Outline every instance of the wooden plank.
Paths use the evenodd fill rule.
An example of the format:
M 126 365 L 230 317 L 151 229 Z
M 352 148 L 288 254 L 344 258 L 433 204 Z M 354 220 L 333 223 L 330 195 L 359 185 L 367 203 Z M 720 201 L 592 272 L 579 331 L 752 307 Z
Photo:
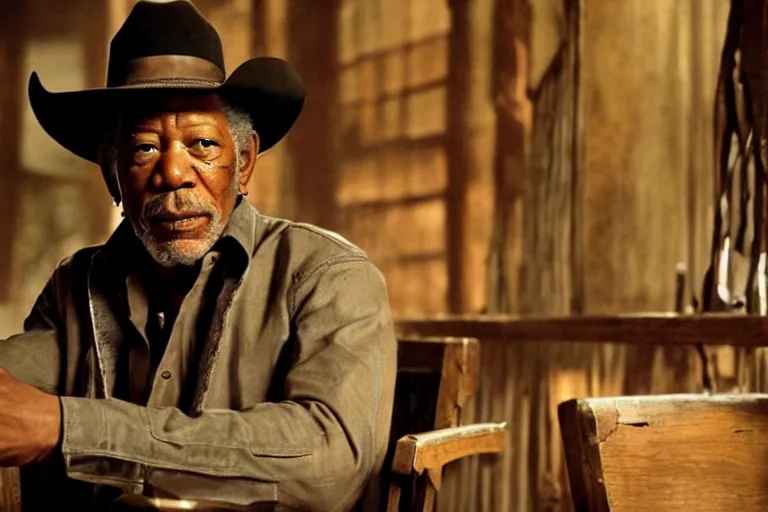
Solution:
M 673 395 L 570 400 L 560 407 L 560 423 L 563 428 L 568 464 L 576 510 L 630 512 L 738 510 L 765 510 L 768 505 L 768 490 L 764 484 L 768 475 L 768 441 L 768 396 L 761 394 L 731 395 L 712 395 L 685 394 Z
M 579 276 L 577 265 L 581 255 L 580 224 L 582 206 L 578 196 L 583 173 L 580 147 L 583 143 L 579 115 L 579 45 L 580 1 L 567 2 L 562 47 L 552 61 L 535 89 L 531 91 L 533 106 L 533 119 L 531 143 L 529 191 L 524 196 L 524 238 L 522 259 L 520 309 L 521 313 L 528 315 L 560 315 L 582 312 L 578 282 Z M 533 29 L 534 46 L 540 34 L 537 24 Z
M 768 317 L 740 316 L 724 314 L 692 315 L 660 314 L 565 317 L 522 318 L 507 316 L 469 316 L 414 320 L 403 319 L 396 322 L 397 331 L 403 336 L 441 336 L 478 337 L 481 341 L 490 339 L 503 340 L 509 343 L 534 342 L 597 342 L 636 345 L 683 346 L 694 344 L 744 346 L 753 347 L 768 346 Z

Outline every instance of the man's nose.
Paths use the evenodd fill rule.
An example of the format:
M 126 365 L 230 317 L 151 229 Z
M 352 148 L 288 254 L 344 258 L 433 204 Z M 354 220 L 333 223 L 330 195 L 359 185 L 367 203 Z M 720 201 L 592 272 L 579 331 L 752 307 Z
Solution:
M 161 156 L 157 164 L 153 177 L 153 184 L 156 189 L 165 190 L 174 190 L 182 188 L 189 188 L 194 187 L 196 174 L 184 145 L 179 142 L 172 142 L 162 151 Z

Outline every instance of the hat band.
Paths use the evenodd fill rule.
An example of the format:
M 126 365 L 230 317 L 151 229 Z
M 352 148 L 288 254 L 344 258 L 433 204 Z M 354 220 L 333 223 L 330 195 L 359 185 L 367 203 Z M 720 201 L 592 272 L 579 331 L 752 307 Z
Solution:
M 202 87 L 217 86 L 224 82 L 225 74 L 221 68 L 209 61 L 198 57 L 182 55 L 159 55 L 137 58 L 128 62 L 124 73 L 125 81 L 123 86 L 157 85 L 165 83 L 169 85 L 176 84 L 198 85 Z

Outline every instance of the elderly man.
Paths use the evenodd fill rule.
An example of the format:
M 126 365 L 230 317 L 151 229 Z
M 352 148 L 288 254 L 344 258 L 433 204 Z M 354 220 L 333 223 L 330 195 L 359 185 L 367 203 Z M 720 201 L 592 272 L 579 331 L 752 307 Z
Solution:
M 106 89 L 61 93 L 46 92 L 34 73 L 29 83 L 30 102 L 40 123 L 54 140 L 81 157 L 99 163 L 115 204 L 123 206 L 125 219 L 105 245 L 84 249 L 58 264 L 25 323 L 25 332 L 0 343 L 0 465 L 22 465 L 25 479 L 45 486 L 24 494 L 25 503 L 52 511 L 47 499 L 82 510 L 101 507 L 119 492 L 247 503 L 268 500 L 304 510 L 347 510 L 360 505 L 366 487 L 375 481 L 387 448 L 396 368 L 396 347 L 383 278 L 360 250 L 337 235 L 309 226 L 262 216 L 243 199 L 259 154 L 276 144 L 289 130 L 301 111 L 305 95 L 296 74 L 281 59 L 261 58 L 244 63 L 226 81 L 219 36 L 191 3 L 182 0 L 168 3 L 139 2 L 112 42 Z

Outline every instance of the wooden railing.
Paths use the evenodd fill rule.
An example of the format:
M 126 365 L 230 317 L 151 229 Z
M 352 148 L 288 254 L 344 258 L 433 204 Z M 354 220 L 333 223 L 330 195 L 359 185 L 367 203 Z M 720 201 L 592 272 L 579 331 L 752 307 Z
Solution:
M 396 326 L 399 333 L 426 336 L 461 336 L 476 337 L 482 340 L 497 340 L 512 343 L 518 341 L 575 342 L 600 342 L 630 344 L 647 344 L 669 346 L 696 345 L 768 346 L 768 317 L 726 314 L 682 315 L 671 313 L 652 314 L 535 318 L 524 318 L 509 316 L 459 316 L 424 319 L 403 319 L 398 321 Z

